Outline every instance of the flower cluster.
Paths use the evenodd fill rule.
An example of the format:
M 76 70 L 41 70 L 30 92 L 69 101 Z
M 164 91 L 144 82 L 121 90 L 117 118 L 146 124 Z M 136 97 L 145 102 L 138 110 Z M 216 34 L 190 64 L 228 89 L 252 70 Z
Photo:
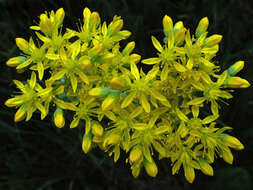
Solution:
M 54 12 L 40 14 L 39 26 L 31 26 L 37 37 L 38 45 L 31 37 L 28 42 L 22 38 L 16 38 L 16 43 L 22 54 L 7 61 L 7 65 L 16 68 L 19 73 L 27 69 L 32 70 L 30 79 L 25 82 L 13 81 L 21 92 L 5 102 L 5 106 L 18 108 L 14 118 L 15 122 L 23 120 L 28 121 L 36 110 L 40 111 L 42 120 L 53 111 L 55 125 L 59 128 L 64 127 L 65 121 L 64 114 L 73 113 L 73 119 L 70 124 L 70 128 L 79 127 L 81 123 L 85 124 L 82 146 L 84 153 L 88 153 L 92 148 L 97 147 L 113 156 L 116 163 L 122 150 L 130 155 L 126 161 L 130 164 L 133 176 L 138 177 L 143 166 L 149 176 L 155 177 L 158 172 L 154 154 L 158 155 L 158 159 L 166 158 L 170 160 L 173 174 L 177 173 L 183 167 L 185 176 L 188 182 L 193 183 L 195 176 L 195 170 L 200 170 L 207 175 L 213 175 L 213 169 L 211 165 L 216 157 L 222 157 L 227 163 L 232 164 L 233 158 L 230 148 L 240 150 L 245 148 L 237 138 L 223 133 L 231 127 L 218 128 L 215 121 L 219 118 L 219 103 L 231 98 L 231 88 L 245 88 L 250 86 L 247 80 L 235 76 L 244 66 L 244 61 L 238 61 L 222 73 L 213 59 L 218 51 L 222 35 L 216 35 L 207 36 L 208 18 L 202 18 L 193 36 L 181 21 L 174 24 L 170 17 L 166 15 L 163 19 L 163 29 L 165 37 L 162 44 L 152 35 L 152 42 L 158 52 L 156 57 L 141 60 L 143 64 L 154 66 L 146 73 L 136 65 L 141 59 L 140 55 L 132 53 L 135 47 L 135 42 L 130 42 L 122 49 L 119 42 L 129 37 L 131 33 L 126 30 L 122 30 L 123 22 L 120 16 L 115 16 L 110 24 L 102 23 L 98 13 L 85 8 L 83 12 L 83 22 L 78 26 L 78 31 L 67 28 L 64 32 L 62 25 L 65 13 L 62 8 Z

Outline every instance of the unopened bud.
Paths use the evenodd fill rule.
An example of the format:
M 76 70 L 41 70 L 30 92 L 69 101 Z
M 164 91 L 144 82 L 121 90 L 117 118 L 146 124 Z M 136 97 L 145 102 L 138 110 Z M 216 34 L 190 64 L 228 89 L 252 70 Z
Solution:
M 222 39 L 222 35 L 218 35 L 216 34 L 214 35 L 213 35 L 207 38 L 205 42 L 205 45 L 209 47 L 211 47 L 219 43 L 220 43 L 220 42 Z
M 244 147 L 242 143 L 236 138 L 232 136 L 226 134 L 222 134 L 220 135 L 222 139 L 225 143 L 226 145 L 232 148 L 237 150 L 241 150 L 245 148 Z
M 94 122 L 94 124 L 92 126 L 92 131 L 93 135 L 98 136 L 100 137 L 104 135 L 104 129 L 98 122 Z
M 101 44 L 97 44 L 91 49 L 91 53 L 93 53 L 90 55 L 95 56 L 96 56 L 100 54 L 103 50 L 104 49 L 104 45 L 100 43 Z
M 91 15 L 90 20 L 91 24 L 95 27 L 98 27 L 96 26 L 100 24 L 100 17 L 98 13 L 99 12 L 92 12 Z
M 207 30 L 209 23 L 208 19 L 209 18 L 205 17 L 201 19 L 198 25 L 195 33 L 196 37 L 197 38 L 201 36 L 201 34 L 205 33 Z
M 15 67 L 27 60 L 27 58 L 23 56 L 17 56 L 19 57 L 14 57 L 9 59 L 6 63 L 9 67 Z
M 182 28 L 178 30 L 175 35 L 175 44 L 178 45 L 179 45 L 184 41 L 186 33 L 187 30 L 184 28 Z
M 246 80 L 239 77 L 230 77 L 223 83 L 226 85 L 231 88 L 248 88 L 250 85 L 250 83 Z
M 27 52 L 29 48 L 29 44 L 25 39 L 21 38 L 16 38 L 16 44 L 20 50 L 26 53 Z
M 112 33 L 116 33 L 120 31 L 122 29 L 123 25 L 123 20 L 121 19 L 117 19 L 119 20 L 113 21 L 113 22 L 110 28 L 110 29 Z
M 108 95 L 104 100 L 102 103 L 101 107 L 102 109 L 102 111 L 106 111 L 110 109 L 112 104 L 114 103 L 116 99 L 115 98 L 113 95 Z
M 233 64 L 233 65 L 229 67 L 228 72 L 230 76 L 234 76 L 244 68 L 244 61 L 237 61 L 237 62 Z
M 224 151 L 223 150 L 222 156 L 223 160 L 228 163 L 231 164 L 233 163 L 233 156 L 229 148 L 227 149 Z
M 108 136 L 104 139 L 103 146 L 104 147 L 105 147 L 109 145 L 115 145 L 119 143 L 121 139 L 121 136 L 117 134 L 112 134 Z
M 91 133 L 87 133 L 89 134 L 85 134 L 83 137 L 82 146 L 82 150 L 85 151 L 83 152 L 87 154 L 91 149 L 92 141 L 91 142 L 92 137 Z
M 183 28 L 184 28 L 183 22 L 182 21 L 178 21 L 174 26 L 173 31 L 175 33 L 179 30 Z
M 60 108 L 58 106 L 54 113 L 54 122 L 56 126 L 56 127 L 60 128 L 64 127 L 65 123 L 65 120 L 63 114 L 63 110 Z
M 150 162 L 146 161 L 144 164 L 145 169 L 147 174 L 152 177 L 156 177 L 157 173 L 158 173 L 158 169 L 155 163 L 154 162 Z
M 85 60 L 81 61 L 81 65 L 84 70 L 88 70 L 86 69 L 90 68 L 91 64 L 91 61 L 88 59 L 83 59 Z
M 118 90 L 122 88 L 124 85 L 124 84 L 123 80 L 119 77 L 114 77 L 110 82 L 110 87 L 113 89 L 118 89 Z
M 59 24 L 62 24 L 63 21 L 65 16 L 65 13 L 63 8 L 61 8 L 57 10 L 55 15 L 57 23 L 57 24 L 61 25 Z
M 200 162 L 199 162 L 201 170 L 204 174 L 208 175 L 213 176 L 213 168 L 208 164 L 206 160 L 202 159 L 200 159 Z
M 103 88 L 99 87 L 98 88 L 94 88 L 89 91 L 88 94 L 91 96 L 106 96 L 110 93 L 110 89 L 106 87 Z
M 15 123 L 16 122 L 22 121 L 25 117 L 26 115 L 26 111 L 24 107 L 22 105 L 15 114 L 14 119 Z
M 137 162 L 135 163 L 137 163 L 141 160 L 142 156 L 142 152 L 140 148 L 138 146 L 136 147 L 131 150 L 129 158 L 131 163 Z
M 168 36 L 171 31 L 172 33 L 173 27 L 173 22 L 171 18 L 167 15 L 165 15 L 163 19 L 163 29 L 165 36 Z

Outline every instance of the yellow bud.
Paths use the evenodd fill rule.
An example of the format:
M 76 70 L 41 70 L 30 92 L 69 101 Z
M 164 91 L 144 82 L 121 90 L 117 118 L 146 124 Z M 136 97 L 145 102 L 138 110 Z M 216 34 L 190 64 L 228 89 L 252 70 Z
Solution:
M 117 19 L 119 20 L 113 21 L 113 22 L 110 28 L 110 29 L 112 33 L 116 33 L 120 31 L 122 29 L 123 25 L 123 20 L 121 19 Z
M 51 31 L 52 27 L 52 23 L 51 21 L 46 14 L 41 14 L 40 17 L 40 24 L 39 24 L 41 31 L 45 33 L 45 34 L 49 34 Z
M 171 18 L 167 15 L 165 15 L 163 19 L 163 29 L 165 36 L 168 36 L 171 31 L 172 33 L 173 27 L 173 22 Z
M 114 77 L 110 82 L 110 87 L 113 89 L 121 89 L 124 85 L 123 80 L 119 77 Z
M 141 58 L 141 56 L 137 54 L 133 53 L 135 54 L 131 54 L 130 57 L 130 61 L 134 62 L 135 64 L 139 62 Z
M 100 54 L 104 49 L 104 46 L 101 42 L 100 44 L 96 44 L 91 50 L 92 56 L 96 56 Z
M 189 166 L 184 166 L 184 172 L 186 180 L 190 183 L 192 183 L 194 181 L 195 177 L 195 172 L 193 167 Z
M 175 33 L 179 30 L 183 28 L 184 28 L 183 22 L 182 21 L 178 21 L 174 26 L 173 31 L 174 29 L 174 33 Z
M 106 97 L 102 103 L 101 107 L 102 109 L 102 111 L 106 111 L 110 109 L 112 104 L 115 102 L 115 97 L 114 97 L 111 95 L 110 95 Z
M 24 107 L 22 105 L 15 114 L 14 119 L 15 123 L 16 122 L 22 121 L 25 117 L 26 115 L 26 111 Z
M 65 120 L 63 114 L 63 110 L 60 108 L 58 106 L 54 113 L 54 122 L 56 126 L 56 127 L 60 128 L 64 127 L 65 123 Z
M 235 75 L 239 72 L 244 68 L 244 61 L 237 61 L 237 62 L 233 64 L 233 65 L 229 67 L 228 72 L 230 76 L 234 76 Z
M 99 136 L 93 136 L 92 141 L 96 143 L 100 143 L 103 142 L 103 137 Z
M 232 136 L 225 134 L 222 135 L 224 141 L 226 145 L 232 148 L 237 150 L 241 150 L 245 148 L 244 147 L 242 143 L 236 138 Z
M 92 132 L 95 136 L 99 136 L 100 137 L 104 135 L 104 128 L 97 122 L 95 122 L 92 126 Z
M 61 8 L 57 10 L 55 15 L 57 22 L 59 25 L 63 22 L 65 15 L 64 9 L 62 8 Z
M 177 45 L 181 44 L 184 40 L 185 39 L 186 31 L 187 31 L 186 28 L 182 28 L 178 30 L 175 35 L 175 44 Z
M 20 50 L 26 53 L 27 52 L 29 48 L 29 44 L 25 39 L 21 38 L 16 38 L 16 44 Z
M 201 171 L 206 175 L 214 176 L 213 175 L 213 168 L 208 164 L 206 160 L 202 159 L 201 159 L 199 163 L 201 168 Z
M 246 80 L 239 77 L 230 77 L 223 83 L 226 85 L 231 88 L 248 88 L 250 85 L 250 83 Z
M 90 9 L 86 7 L 85 8 L 83 11 L 83 16 L 86 20 L 87 19 L 90 17 L 91 13 Z
M 138 177 L 140 173 L 140 168 L 141 170 L 140 166 L 136 165 L 133 165 L 131 168 L 133 177 L 136 178 Z
M 22 99 L 14 97 L 15 98 L 11 98 L 6 101 L 5 104 L 7 107 L 14 107 L 18 105 L 21 105 L 24 101 Z
M 119 143 L 121 139 L 121 136 L 117 134 L 112 134 L 108 136 L 104 139 L 103 146 L 104 147 L 105 147 L 109 145 L 115 145 Z
M 201 19 L 197 27 L 195 34 L 197 38 L 202 34 L 206 32 L 209 24 L 208 18 L 206 17 L 205 17 Z
M 209 47 L 213 46 L 219 43 L 220 43 L 220 42 L 222 39 L 222 35 L 218 35 L 216 34 L 214 35 L 213 35 L 207 38 L 205 42 L 205 45 Z
M 157 173 L 158 173 L 158 169 L 155 163 L 156 162 L 148 162 L 148 161 L 144 163 L 145 170 L 148 175 L 152 177 L 156 177 Z
M 231 164 L 233 163 L 233 156 L 229 148 L 227 148 L 224 152 L 223 150 L 222 156 L 223 160 L 228 163 Z
M 83 59 L 85 60 L 81 61 L 81 65 L 84 70 L 88 70 L 86 69 L 90 68 L 91 64 L 91 61 L 88 59 Z
M 98 12 L 92 12 L 91 15 L 90 20 L 91 24 L 95 27 L 100 24 L 100 17 Z
M 82 150 L 85 151 L 83 152 L 87 154 L 91 149 L 92 141 L 91 142 L 91 137 L 92 137 L 90 133 L 86 134 L 85 134 L 83 138 L 82 145 Z
M 135 163 L 134 162 L 138 163 L 142 158 L 142 151 L 141 150 L 138 146 L 136 147 L 131 150 L 129 158 L 131 163 Z
M 15 67 L 27 60 L 27 58 L 22 56 L 17 56 L 19 57 L 14 57 L 9 59 L 6 63 L 9 67 Z
M 123 50 L 122 53 L 124 55 L 128 55 L 132 52 L 135 47 L 135 42 L 133 41 L 131 42 L 129 42 Z
M 106 87 L 102 88 L 98 87 L 100 88 L 94 88 L 92 89 L 87 93 L 91 96 L 105 96 L 109 94 L 110 90 L 110 89 Z

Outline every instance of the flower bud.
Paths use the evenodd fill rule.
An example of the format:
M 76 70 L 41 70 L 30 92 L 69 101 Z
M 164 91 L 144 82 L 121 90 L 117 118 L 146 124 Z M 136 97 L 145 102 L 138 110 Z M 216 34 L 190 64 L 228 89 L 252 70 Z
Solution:
M 241 150 L 245 148 L 244 147 L 242 143 L 236 138 L 232 136 L 226 134 L 222 134 L 219 136 L 221 136 L 223 141 L 224 141 L 226 145 L 232 148 L 237 150 Z
M 57 24 L 60 24 L 58 25 L 62 24 L 63 21 L 65 16 L 65 13 L 63 8 L 61 8 L 57 10 L 55 16 Z
M 123 80 L 119 77 L 114 77 L 110 82 L 110 87 L 113 89 L 118 89 L 118 90 L 122 88 L 124 85 L 124 84 Z
M 237 61 L 237 62 L 233 64 L 233 65 L 229 67 L 228 72 L 230 76 L 234 76 L 235 75 L 243 69 L 244 65 L 244 61 Z
M 155 163 L 156 162 L 150 162 L 146 161 L 144 164 L 145 169 L 147 174 L 152 177 L 156 177 L 157 173 L 158 173 L 158 169 Z
M 135 163 L 134 162 L 138 163 L 142 158 L 142 153 L 141 149 L 137 146 L 131 150 L 129 158 L 131 163 Z
M 101 44 L 96 44 L 91 50 L 91 54 L 92 56 L 96 56 L 100 54 L 101 54 L 101 53 L 104 49 L 104 45 L 100 43 Z
M 202 159 L 201 158 L 199 162 L 201 170 L 205 175 L 208 175 L 213 176 L 213 168 L 208 164 L 206 160 Z
M 109 145 L 115 145 L 119 143 L 121 139 L 121 136 L 117 134 L 112 134 L 108 136 L 104 139 L 103 146 L 104 147 L 105 147 Z
M 41 14 L 40 17 L 40 24 L 39 24 L 41 31 L 47 35 L 51 33 L 52 31 L 51 32 L 52 28 L 52 23 L 46 14 Z
M 88 94 L 91 96 L 106 96 L 110 93 L 110 89 L 106 87 L 103 88 L 99 87 L 98 88 L 94 88 L 89 91 Z
M 189 166 L 184 166 L 184 172 L 186 180 L 190 183 L 192 183 L 194 181 L 195 177 L 195 172 L 193 167 Z
M 123 20 L 121 19 L 119 19 L 115 21 L 114 20 L 110 28 L 111 32 L 114 34 L 118 32 L 122 29 L 123 25 Z
M 205 33 L 207 30 L 209 23 L 208 19 L 209 18 L 205 17 L 201 19 L 198 25 L 195 33 L 196 37 L 197 38 L 201 36 L 201 34 Z
M 231 88 L 248 88 L 250 85 L 250 83 L 246 80 L 239 77 L 230 77 L 223 83 L 226 85 Z
M 220 42 L 222 39 L 222 35 L 218 35 L 216 34 L 214 35 L 213 35 L 209 37 L 205 40 L 205 45 L 209 47 L 211 47 L 219 43 L 220 43 Z
M 171 18 L 167 15 L 165 15 L 163 19 L 163 29 L 165 36 L 168 36 L 171 31 L 172 33 L 173 27 L 173 22 Z
M 102 109 L 102 111 L 106 111 L 110 109 L 112 104 L 114 103 L 116 99 L 115 98 L 113 95 L 108 95 L 104 100 L 102 103 L 101 107 Z
M 22 105 L 15 114 L 14 119 L 15 123 L 16 122 L 22 121 L 25 117 L 26 115 L 26 111 L 24 107 Z
M 223 160 L 228 163 L 231 164 L 233 163 L 233 156 L 230 149 L 228 147 L 224 152 L 223 150 L 222 156 Z
M 91 142 L 92 137 L 91 133 L 87 133 L 89 134 L 85 134 L 83 137 L 82 146 L 82 150 L 85 151 L 83 152 L 87 154 L 91 149 L 92 141 Z
M 186 33 L 187 30 L 184 28 L 182 28 L 178 30 L 175 35 L 175 44 L 178 45 L 179 45 L 184 41 Z
M 96 27 L 97 27 L 98 24 L 99 26 L 100 22 L 100 17 L 98 12 L 92 12 L 90 17 L 90 21 L 93 26 Z
M 65 123 L 65 120 L 63 114 L 63 110 L 60 108 L 58 106 L 54 113 L 54 122 L 56 126 L 56 127 L 60 128 L 64 127 Z
M 23 56 L 17 56 L 19 57 L 14 57 L 9 59 L 6 63 L 9 67 L 15 67 L 27 60 L 27 58 Z
M 135 54 L 131 54 L 130 57 L 130 61 L 131 61 L 136 64 L 140 61 L 141 57 L 140 55 L 133 53 Z
M 20 105 L 24 102 L 23 100 L 17 97 L 13 97 L 15 98 L 11 98 L 6 101 L 5 100 L 5 105 L 8 107 L 14 107 Z
M 83 59 L 85 60 L 81 61 L 81 65 L 84 70 L 88 70 L 86 69 L 90 68 L 91 64 L 91 61 L 88 59 Z
M 98 122 L 94 122 L 94 124 L 92 126 L 92 131 L 93 135 L 98 136 L 100 137 L 104 135 L 104 129 Z
M 133 41 L 131 42 L 129 42 L 123 50 L 122 53 L 124 55 L 128 55 L 132 52 L 135 47 L 135 42 Z
M 184 28 L 183 22 L 182 21 L 178 21 L 174 26 L 173 30 L 175 34 L 178 30 L 179 30 L 183 28 Z
M 25 39 L 21 38 L 16 38 L 16 44 L 20 50 L 26 53 L 29 49 L 29 44 Z

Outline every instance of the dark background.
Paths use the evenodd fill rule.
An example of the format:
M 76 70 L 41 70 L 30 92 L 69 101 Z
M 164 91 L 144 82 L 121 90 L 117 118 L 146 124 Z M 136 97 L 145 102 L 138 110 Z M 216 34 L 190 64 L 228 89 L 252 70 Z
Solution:
M 237 60 L 245 60 L 245 69 L 238 74 L 253 84 L 253 6 L 250 0 L 221 0 L 217 1 L 201 0 L 95 0 L 0 0 L 0 125 L 0 189 L 21 190 L 59 190 L 87 190 L 91 189 L 114 190 L 120 189 L 124 190 L 131 189 L 139 190 L 146 189 L 169 190 L 192 189 L 212 189 L 248 190 L 253 189 L 253 165 L 252 161 L 253 145 L 253 129 L 252 125 L 253 111 L 253 93 L 252 88 L 235 90 L 233 99 L 229 102 L 229 107 L 222 103 L 222 112 L 221 117 L 218 121 L 220 127 L 228 125 L 234 128 L 230 133 L 240 139 L 246 147 L 241 151 L 233 151 L 234 157 L 233 165 L 226 164 L 223 160 L 219 159 L 212 165 L 215 173 L 213 177 L 208 177 L 197 170 L 194 184 L 187 184 L 181 169 L 178 175 L 172 176 L 170 163 L 166 160 L 158 161 L 159 171 L 157 178 L 150 178 L 143 170 L 138 180 L 132 177 L 129 166 L 124 163 L 126 157 L 123 153 L 120 159 L 115 165 L 108 155 L 99 150 L 94 150 L 87 155 L 83 154 L 81 148 L 81 140 L 82 136 L 81 129 L 68 129 L 68 122 L 64 129 L 56 129 L 51 120 L 53 116 L 48 116 L 43 122 L 36 113 L 29 122 L 14 123 L 13 118 L 16 110 L 4 107 L 4 103 L 16 89 L 12 82 L 12 79 L 25 80 L 27 76 L 15 73 L 15 69 L 7 67 L 5 62 L 10 58 L 20 54 L 15 44 L 15 37 L 22 37 L 26 39 L 33 35 L 29 27 L 38 21 L 38 16 L 45 11 L 56 10 L 61 7 L 65 9 L 66 16 L 64 22 L 65 27 L 75 29 L 79 18 L 82 19 L 83 8 L 87 6 L 93 11 L 98 11 L 103 21 L 110 22 L 114 15 L 121 15 L 124 21 L 124 28 L 132 32 L 132 36 L 120 45 L 124 45 L 128 42 L 135 41 L 136 45 L 135 52 L 140 54 L 144 58 L 155 56 L 156 52 L 151 43 L 151 35 L 155 36 L 161 41 L 163 37 L 162 30 L 162 19 L 165 14 L 169 15 L 175 21 L 182 20 L 185 26 L 193 31 L 201 18 L 207 16 L 210 22 L 209 35 L 216 33 L 223 35 L 223 39 L 216 59 L 224 70 Z

